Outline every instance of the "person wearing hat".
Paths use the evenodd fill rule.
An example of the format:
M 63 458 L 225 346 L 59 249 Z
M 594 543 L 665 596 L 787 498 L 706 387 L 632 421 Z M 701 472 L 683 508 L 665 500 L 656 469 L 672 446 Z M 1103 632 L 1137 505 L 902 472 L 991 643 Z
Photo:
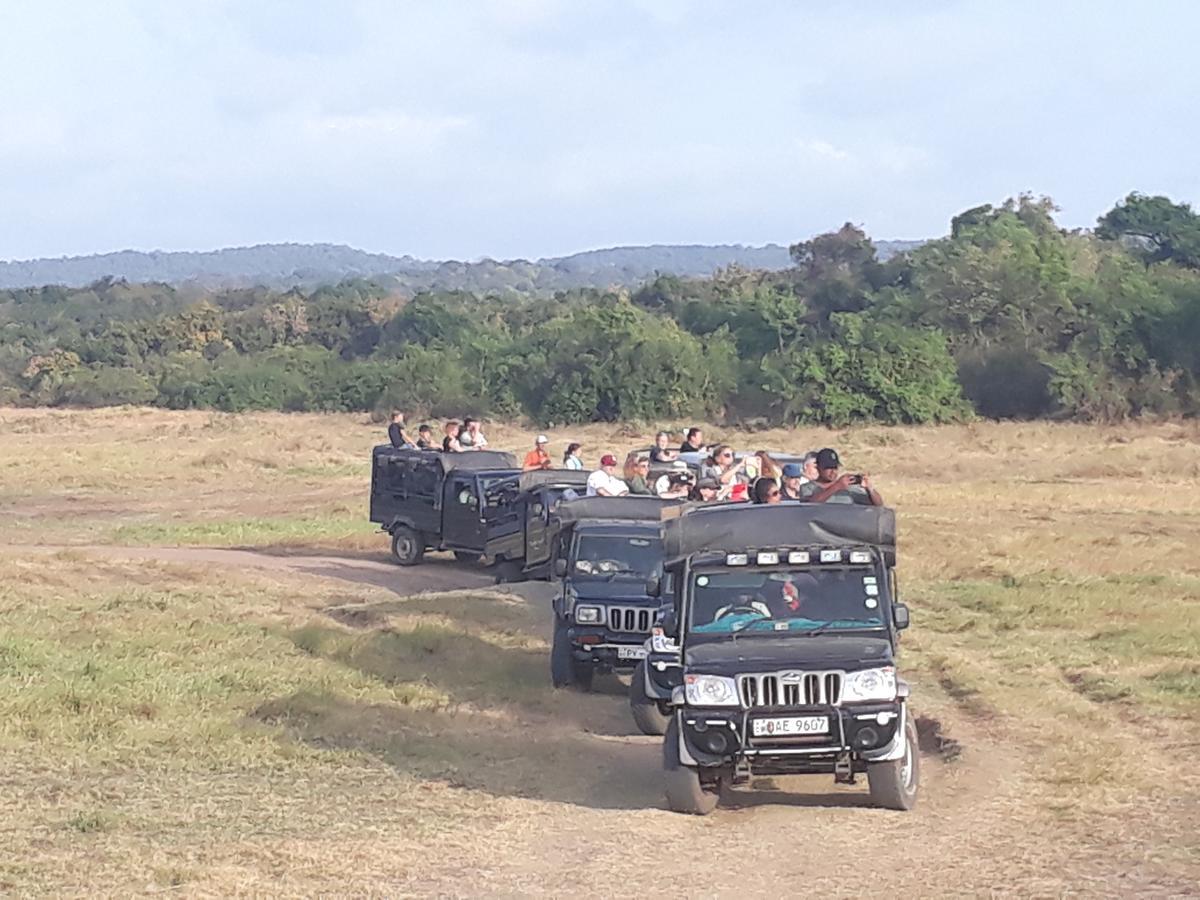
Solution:
M 616 457 L 611 454 L 604 454 L 600 461 L 600 468 L 588 475 L 586 496 L 591 497 L 599 496 L 608 497 L 615 497 L 627 495 L 629 491 L 628 485 L 615 475 L 618 465 Z
M 536 437 L 534 449 L 525 454 L 522 469 L 526 471 L 544 470 L 553 468 L 553 463 L 546 449 L 549 441 L 545 434 L 540 434 Z
M 712 502 L 717 500 L 721 489 L 720 483 L 715 478 L 701 478 L 695 484 L 688 498 L 696 502 Z
M 804 499 L 801 492 L 802 487 L 806 480 L 802 463 L 787 463 L 782 468 L 781 501 L 798 501 Z
M 801 497 L 808 502 L 830 502 L 880 506 L 884 505 L 882 496 L 872 488 L 869 475 L 840 474 L 840 460 L 836 451 L 831 448 L 825 448 L 818 451 L 816 458 L 818 478 L 801 486 Z
M 671 465 L 671 470 L 656 479 L 653 489 L 654 494 L 661 499 L 683 499 L 688 497 L 693 479 L 689 468 L 683 460 L 675 460 Z

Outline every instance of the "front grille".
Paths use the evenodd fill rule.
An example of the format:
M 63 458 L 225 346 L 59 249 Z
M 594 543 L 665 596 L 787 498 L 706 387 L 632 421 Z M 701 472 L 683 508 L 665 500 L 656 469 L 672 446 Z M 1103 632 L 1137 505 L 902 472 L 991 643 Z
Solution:
M 797 707 L 821 705 L 840 705 L 843 673 L 839 671 L 827 672 L 788 672 L 738 675 L 737 680 L 740 699 L 744 708 L 763 707 Z
M 614 606 L 608 606 L 608 627 L 611 631 L 629 633 L 650 633 L 652 626 L 652 610 L 640 607 Z

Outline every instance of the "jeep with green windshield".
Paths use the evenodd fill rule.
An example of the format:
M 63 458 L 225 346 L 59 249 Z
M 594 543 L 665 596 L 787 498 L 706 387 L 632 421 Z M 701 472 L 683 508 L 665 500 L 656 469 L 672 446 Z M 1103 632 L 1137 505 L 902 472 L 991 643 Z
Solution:
M 894 513 L 885 508 L 813 504 L 727 505 L 693 508 L 663 526 L 669 589 L 663 620 L 655 674 L 673 676 L 663 750 L 667 800 L 672 810 L 705 815 L 717 806 L 723 788 L 748 783 L 752 776 L 831 773 L 838 782 L 850 784 L 865 774 L 875 804 L 899 810 L 912 809 L 918 794 L 918 755 L 915 725 L 908 708 L 909 686 L 897 672 L 898 633 L 909 625 L 908 609 L 896 597 Z

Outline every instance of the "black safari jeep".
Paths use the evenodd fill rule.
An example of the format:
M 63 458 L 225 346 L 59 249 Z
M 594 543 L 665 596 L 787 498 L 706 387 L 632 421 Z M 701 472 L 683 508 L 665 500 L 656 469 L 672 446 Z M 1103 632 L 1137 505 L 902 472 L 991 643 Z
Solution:
M 560 503 L 556 515 L 559 525 L 554 566 L 560 585 L 553 602 L 555 621 L 551 658 L 551 674 L 554 687 L 572 686 L 589 691 L 595 672 L 628 671 L 647 653 L 643 645 L 649 635 L 659 603 L 657 585 L 662 573 L 663 549 L 660 526 L 664 511 L 680 504 L 651 497 L 594 497 Z
M 383 444 L 374 448 L 369 519 L 391 535 L 393 557 L 402 565 L 420 564 L 426 549 L 453 550 L 459 560 L 476 560 L 487 552 L 488 531 L 502 527 L 501 519 L 517 515 L 509 502 L 521 475 L 512 454 L 490 451 L 454 453 L 399 449 Z
M 524 472 L 511 481 L 499 483 L 492 489 L 497 503 L 510 509 L 510 515 L 494 515 L 488 529 L 486 554 L 497 562 L 497 581 L 512 582 L 530 579 L 551 579 L 555 540 L 560 527 L 555 513 L 560 503 L 581 496 L 585 491 L 588 472 L 560 469 Z
M 866 774 L 872 799 L 880 806 L 907 811 L 915 805 L 919 785 L 916 727 L 908 711 L 909 687 L 896 670 L 898 632 L 909 625 L 908 611 L 895 594 L 895 521 L 891 509 L 822 504 L 730 505 L 693 508 L 663 526 L 671 595 L 663 619 L 663 637 L 675 637 L 677 657 L 661 656 L 676 665 L 663 751 L 667 800 L 672 810 L 703 815 L 716 807 L 722 787 L 746 783 L 752 775 L 831 773 L 838 782 L 854 783 L 856 775 Z

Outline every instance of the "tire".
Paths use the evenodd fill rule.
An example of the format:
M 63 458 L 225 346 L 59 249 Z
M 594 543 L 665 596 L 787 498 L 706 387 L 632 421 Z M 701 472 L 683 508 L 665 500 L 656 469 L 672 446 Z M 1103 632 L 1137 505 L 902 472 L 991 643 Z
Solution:
M 517 583 L 527 580 L 524 575 L 523 568 L 520 561 L 512 560 L 503 560 L 498 562 L 495 567 L 496 573 L 495 578 L 497 584 Z
M 552 683 L 555 688 L 563 688 L 571 686 L 574 682 L 574 661 L 572 657 L 572 648 L 568 637 L 566 624 L 556 617 L 550 660 Z
M 717 807 L 720 797 L 720 780 L 709 786 L 703 784 L 696 769 L 683 765 L 679 760 L 679 745 L 680 739 L 677 717 L 671 717 L 665 734 L 663 746 L 663 759 L 665 790 L 668 806 L 674 812 L 696 815 L 707 815 Z
M 905 755 L 897 760 L 868 764 L 867 771 L 871 799 L 876 805 L 883 808 L 904 811 L 912 810 L 917 802 L 919 783 L 919 754 L 918 739 L 914 721 L 908 716 L 905 731 Z
M 404 566 L 411 566 L 419 564 L 422 560 L 425 551 L 423 535 L 406 525 L 396 525 L 392 532 L 392 556 L 398 564 Z
M 630 681 L 629 699 L 632 716 L 640 731 L 648 735 L 665 735 L 670 717 L 661 710 L 658 700 L 646 695 L 645 684 L 646 661 L 640 660 L 634 670 Z
M 453 554 L 457 561 L 465 563 L 477 563 L 481 558 L 481 554 L 468 551 L 454 551 Z
M 594 666 L 589 662 L 582 662 L 572 659 L 572 678 L 574 686 L 579 690 L 583 692 L 591 692 L 592 686 L 594 675 Z

